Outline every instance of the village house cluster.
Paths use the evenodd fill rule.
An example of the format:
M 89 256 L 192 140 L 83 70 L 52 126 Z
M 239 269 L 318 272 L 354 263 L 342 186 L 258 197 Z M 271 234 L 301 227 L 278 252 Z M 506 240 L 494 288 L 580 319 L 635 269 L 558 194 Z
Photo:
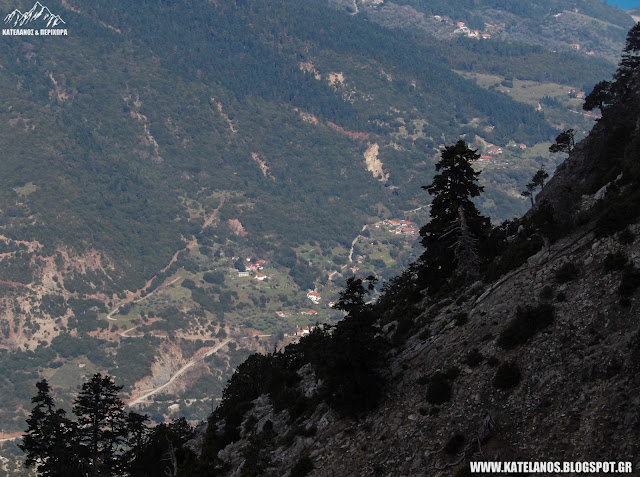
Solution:
M 577 89 L 572 89 L 566 92 L 570 99 L 571 98 L 579 99 L 583 99 L 585 98 L 585 94 L 583 91 L 575 90 Z
M 238 277 L 248 277 L 253 273 L 256 280 L 262 281 L 266 280 L 270 277 L 263 273 L 258 273 L 263 270 L 267 260 L 261 259 L 254 261 L 253 257 L 249 257 L 245 260 L 250 263 L 244 271 L 238 271 Z
M 489 145 L 479 159 L 479 162 L 484 163 L 488 162 L 494 159 L 498 156 L 504 153 L 503 147 L 493 145 Z M 527 145 L 523 143 L 518 143 L 512 142 L 506 146 L 522 150 L 523 151 L 527 149 Z
M 404 220 L 400 220 L 388 219 L 381 222 L 386 225 L 391 233 L 398 235 L 405 235 L 409 236 L 416 235 L 418 231 L 417 230 L 414 223 L 410 221 Z M 379 227 L 378 223 L 375 227 Z
M 455 24 L 456 28 L 453 33 L 466 35 L 467 37 L 477 39 L 479 40 L 484 39 L 486 40 L 491 38 L 491 34 L 477 30 L 472 30 L 467 26 L 465 22 L 457 21 Z M 446 23 L 452 21 L 447 17 L 439 15 L 434 15 L 433 18 L 438 21 Z

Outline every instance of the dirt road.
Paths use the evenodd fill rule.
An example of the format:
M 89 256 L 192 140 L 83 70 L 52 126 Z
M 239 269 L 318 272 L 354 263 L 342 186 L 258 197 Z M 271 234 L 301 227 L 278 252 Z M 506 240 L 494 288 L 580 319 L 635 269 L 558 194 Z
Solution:
M 207 357 L 215 353 L 228 344 L 232 339 L 228 338 L 203 354 L 193 358 L 172 375 L 170 379 L 165 383 L 128 402 L 127 406 L 132 407 L 144 401 L 148 398 L 168 387 L 175 382 L 176 379 L 198 363 L 203 361 Z

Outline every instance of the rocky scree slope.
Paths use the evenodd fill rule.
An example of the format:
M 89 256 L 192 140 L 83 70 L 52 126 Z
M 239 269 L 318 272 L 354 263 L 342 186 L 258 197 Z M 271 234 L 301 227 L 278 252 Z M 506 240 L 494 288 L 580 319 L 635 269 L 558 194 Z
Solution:
M 616 237 L 598 240 L 584 227 L 531 257 L 526 264 L 487 288 L 479 285 L 454 301 L 448 299 L 430 306 L 415 322 L 425 324 L 401 346 L 392 350 L 389 357 L 390 385 L 379 409 L 358 421 L 342 419 L 326 405 L 320 405 L 312 415 L 296 429 L 288 423 L 287 412 L 275 412 L 267 396 L 261 396 L 244 418 L 242 437 L 218 454 L 233 470 L 228 475 L 243 475 L 249 449 L 255 449 L 257 436 L 265 441 L 259 445 L 268 451 L 269 464 L 263 475 L 294 475 L 287 472 L 307 456 L 315 467 L 312 476 L 383 475 L 464 475 L 470 460 L 578 461 L 633 460 L 636 470 L 640 453 L 640 377 L 640 326 L 637 319 L 637 300 L 632 300 L 630 308 L 621 306 L 619 289 L 624 272 L 611 270 L 611 254 L 622 254 L 634 263 L 640 264 L 640 243 L 621 245 Z M 519 309 L 553 313 L 553 322 L 520 345 L 505 349 L 498 344 Z M 302 391 L 311 397 L 317 387 L 309 366 L 300 370 Z M 576 268 L 575 278 L 563 283 L 568 264 Z M 633 234 L 640 233 L 639 225 L 630 228 Z M 265 438 L 268 427 L 273 437 Z M 543 320 L 531 313 L 530 319 Z
M 322 397 L 325 376 L 315 376 L 315 368 L 307 363 L 296 371 L 298 381 L 293 380 L 298 395 L 316 404 L 300 411 L 294 402 L 285 404 L 264 393 L 235 413 L 235 431 L 228 433 L 231 415 L 214 414 L 192 449 L 210 449 L 200 459 L 210 459 L 224 475 L 323 476 L 426 476 L 469 475 L 469 461 L 630 461 L 636 471 L 640 469 L 640 329 L 637 292 L 640 285 L 640 227 L 637 200 L 638 166 L 640 81 L 637 69 L 624 85 L 616 78 L 601 120 L 589 137 L 577 146 L 553 180 L 544 189 L 528 219 L 538 223 L 545 239 L 541 248 L 493 282 L 477 282 L 442 299 L 424 298 L 418 306 L 404 308 L 402 313 L 380 317 L 380 335 L 392 344 L 384 355 L 385 390 L 376 409 L 347 418 L 335 411 Z M 508 240 L 527 242 L 520 231 Z M 210 447 L 212 435 L 221 445 Z M 219 440 L 222 428 L 228 432 Z

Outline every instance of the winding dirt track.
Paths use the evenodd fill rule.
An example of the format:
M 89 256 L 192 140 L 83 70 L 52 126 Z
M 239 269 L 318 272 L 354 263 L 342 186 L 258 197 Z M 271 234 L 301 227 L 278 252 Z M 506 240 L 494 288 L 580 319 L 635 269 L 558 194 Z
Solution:
M 203 361 L 207 357 L 218 351 L 230 342 L 232 338 L 228 338 L 223 341 L 202 355 L 193 358 L 183 366 L 175 373 L 171 377 L 167 382 L 163 384 L 128 402 L 127 401 L 127 406 L 132 407 L 139 404 L 148 398 L 168 387 L 175 382 L 176 379 L 198 363 Z

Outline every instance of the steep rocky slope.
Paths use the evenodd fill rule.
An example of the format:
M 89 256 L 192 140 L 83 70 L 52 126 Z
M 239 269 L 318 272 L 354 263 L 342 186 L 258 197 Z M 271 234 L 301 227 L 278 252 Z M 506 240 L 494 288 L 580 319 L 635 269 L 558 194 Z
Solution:
M 508 461 L 632 461 L 638 466 L 640 427 L 639 405 L 640 339 L 636 299 L 629 308 L 620 306 L 621 271 L 607 271 L 606 256 L 620 251 L 636 264 L 640 264 L 640 243 L 621 245 L 616 237 L 597 240 L 586 226 L 531 257 L 527 263 L 489 287 L 479 285 L 455 301 L 448 299 L 430 306 L 416 321 L 425 325 L 389 356 L 390 384 L 380 409 L 358 421 L 344 420 L 324 404 L 296 430 L 287 423 L 286 412 L 275 413 L 266 396 L 256 399 L 254 408 L 244 416 L 244 437 L 218 454 L 233 470 L 229 475 L 243 475 L 249 449 L 260 435 L 271 463 L 265 475 L 284 475 L 307 455 L 315 469 L 309 476 L 379 475 L 453 475 L 471 460 Z M 522 345 L 506 350 L 496 344 L 500 335 L 514 317 L 518 307 L 539 307 L 546 304 L 554 308 L 554 322 Z M 450 376 L 451 398 L 440 404 L 428 403 L 430 378 L 439 371 Z M 522 377 L 512 388 L 502 389 L 498 372 L 505 363 L 515 363 Z M 312 395 L 316 386 L 308 368 L 300 370 L 305 394 Z M 567 264 L 576 265 L 577 277 L 563 284 L 560 269 Z M 469 320 L 462 325 L 456 315 L 465 313 Z M 265 437 L 267 426 L 272 427 L 272 437 Z M 631 227 L 634 234 L 640 233 L 639 225 Z
M 315 404 L 298 413 L 296 401 L 283 405 L 273 389 L 241 407 L 239 415 L 215 413 L 192 446 L 206 463 L 214 462 L 221 475 L 326 476 L 427 476 L 468 475 L 470 461 L 624 461 L 640 471 L 640 330 L 637 289 L 640 285 L 640 228 L 637 196 L 638 174 L 640 77 L 637 65 L 632 76 L 614 78 L 609 104 L 603 107 L 603 118 L 588 138 L 581 142 L 538 197 L 536 206 L 506 241 L 526 247 L 525 229 L 535 223 L 544 239 L 533 253 L 496 279 L 484 279 L 441 298 L 425 297 L 411 309 L 398 300 L 391 319 L 388 307 L 377 320 L 379 337 L 390 343 L 378 375 L 385 381 L 384 394 L 375 410 L 344 416 L 322 396 L 325 377 L 316 376 L 317 365 L 307 364 L 297 370 L 297 392 Z M 637 51 L 630 51 L 626 58 L 637 61 Z M 239 425 L 229 434 L 232 416 Z M 222 444 L 211 447 L 212 439 Z

